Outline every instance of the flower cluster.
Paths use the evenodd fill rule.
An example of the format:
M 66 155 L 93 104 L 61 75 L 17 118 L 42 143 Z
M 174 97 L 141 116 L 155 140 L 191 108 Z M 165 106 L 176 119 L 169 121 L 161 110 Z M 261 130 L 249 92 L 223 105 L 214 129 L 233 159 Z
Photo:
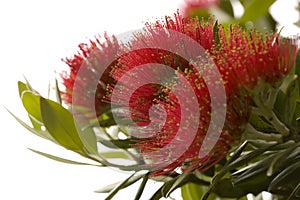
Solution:
M 137 35 L 131 40 L 129 45 L 120 45 L 117 40 L 112 41 L 105 35 L 106 42 L 102 43 L 97 39 L 88 45 L 79 45 L 80 53 L 71 58 L 65 60 L 70 67 L 70 71 L 63 73 L 63 83 L 66 89 L 63 93 L 63 98 L 67 104 L 72 104 L 73 89 L 74 83 L 78 81 L 77 72 L 84 65 L 88 66 L 88 78 L 95 79 L 99 78 L 97 74 L 102 73 L 95 97 L 90 95 L 89 79 L 78 80 L 82 91 L 80 105 L 75 105 L 85 107 L 85 98 L 95 98 L 95 107 L 98 118 L 113 104 L 121 108 L 127 105 L 131 82 L 123 78 L 126 73 L 139 66 L 155 63 L 171 67 L 176 72 L 162 77 L 163 69 L 158 71 L 154 68 L 129 75 L 136 83 L 145 81 L 149 83 L 138 88 L 130 95 L 129 103 L 131 121 L 141 127 L 147 126 L 154 121 L 161 125 L 159 130 L 155 134 L 151 133 L 154 129 L 144 130 L 143 137 L 135 138 L 135 142 L 132 146 L 140 151 L 144 158 L 151 161 L 154 167 L 171 158 L 176 158 L 173 162 L 152 172 L 153 176 L 172 173 L 177 169 L 205 171 L 223 159 L 232 146 L 238 142 L 243 132 L 251 111 L 251 94 L 249 90 L 255 88 L 259 80 L 272 84 L 278 83 L 284 75 L 288 74 L 292 67 L 295 59 L 297 48 L 292 40 L 282 38 L 277 34 L 268 35 L 252 31 L 245 31 L 241 27 L 234 25 L 227 29 L 211 20 L 207 22 L 196 18 L 185 18 L 176 13 L 173 17 L 166 17 L 164 21 L 158 21 L 154 23 L 148 23 L 145 28 L 146 32 Z M 217 85 L 219 80 L 204 78 L 202 73 L 197 70 L 197 62 L 185 59 L 173 52 L 157 48 L 145 48 L 145 46 L 160 46 L 164 45 L 173 49 L 183 50 L 191 54 L 197 54 L 189 46 L 182 44 L 180 38 L 170 37 L 171 31 L 175 31 L 191 38 L 204 48 L 206 53 L 216 66 L 222 78 L 221 82 L 224 86 L 226 93 L 226 116 L 224 127 L 216 127 L 222 131 L 219 139 L 207 156 L 202 156 L 200 152 L 202 146 L 211 145 L 210 143 L 203 144 L 205 137 L 211 138 L 207 133 L 212 115 L 212 110 L 211 101 L 220 97 L 218 93 L 210 94 L 208 84 Z M 192 88 L 199 106 L 200 117 L 195 119 L 192 108 L 188 106 L 184 108 L 190 115 L 188 119 L 197 121 L 196 136 L 190 135 L 188 122 L 184 125 L 186 133 L 178 137 L 177 133 L 182 125 L 182 107 L 178 98 L 172 89 L 183 83 L 182 79 L 186 80 Z M 121 83 L 123 90 L 117 94 L 116 98 L 110 98 L 117 83 Z M 185 142 L 188 137 L 193 137 L 190 146 L 182 152 Z M 167 84 L 163 85 L 155 84 L 150 81 L 156 78 Z M 140 129 L 129 130 L 128 135 L 137 135 Z M 187 88 L 180 88 L 180 93 L 185 94 Z M 173 78 L 177 74 L 181 74 L 175 82 Z M 157 151 L 167 146 L 167 151 Z M 158 109 L 150 110 L 156 106 L 164 110 Z M 108 63 L 104 60 L 114 60 Z M 188 99 L 188 103 L 193 102 Z

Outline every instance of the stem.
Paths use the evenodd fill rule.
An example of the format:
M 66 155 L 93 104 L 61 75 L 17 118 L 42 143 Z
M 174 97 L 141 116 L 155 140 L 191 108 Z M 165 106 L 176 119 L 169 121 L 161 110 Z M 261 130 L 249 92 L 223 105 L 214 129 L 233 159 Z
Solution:
M 275 141 L 280 143 L 283 142 L 283 138 L 282 135 L 271 133 L 266 134 L 262 132 L 256 130 L 251 124 L 247 124 L 246 127 L 245 131 L 243 135 L 243 140 L 255 139 L 259 139 L 267 141 Z
M 285 125 L 285 124 L 281 122 L 273 111 L 273 110 L 268 107 L 269 106 L 264 105 L 259 101 L 255 101 L 256 105 L 257 105 L 257 109 L 255 109 L 255 112 L 260 115 L 262 116 L 272 124 L 276 130 L 282 134 L 282 135 L 287 136 L 289 135 L 289 130 Z
M 279 88 L 275 89 L 271 86 L 267 84 L 262 83 L 260 87 L 255 90 L 254 95 L 254 99 L 253 99 L 257 107 L 253 109 L 254 112 L 259 115 L 265 118 L 269 123 L 273 125 L 276 130 L 284 136 L 288 136 L 290 134 L 289 130 L 284 123 L 281 122 L 273 111 L 274 105 L 278 94 Z M 266 93 L 270 95 L 265 96 Z

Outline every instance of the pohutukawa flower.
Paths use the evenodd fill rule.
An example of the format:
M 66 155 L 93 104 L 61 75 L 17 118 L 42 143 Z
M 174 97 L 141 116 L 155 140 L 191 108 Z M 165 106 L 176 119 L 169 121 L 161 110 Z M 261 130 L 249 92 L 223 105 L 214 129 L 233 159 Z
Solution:
M 61 75 L 65 89 L 62 93 L 62 98 L 68 105 L 72 105 L 73 93 L 75 81 L 76 81 L 76 87 L 79 87 L 78 91 L 81 93 L 77 94 L 77 106 L 86 109 L 85 111 L 81 110 L 81 114 L 84 114 L 88 120 L 92 112 L 87 104 L 87 99 L 95 98 L 95 108 L 97 116 L 99 116 L 105 110 L 109 109 L 110 104 L 102 101 L 103 97 L 106 93 L 106 85 L 115 83 L 114 79 L 110 75 L 110 71 L 114 63 L 107 63 L 111 61 L 115 61 L 118 54 L 121 48 L 116 38 L 110 39 L 108 35 L 105 32 L 104 38 L 104 42 L 101 42 L 101 37 L 96 37 L 94 41 L 90 40 L 90 44 L 79 44 L 79 52 L 72 57 L 64 59 L 65 63 L 69 66 L 69 70 L 63 72 Z M 95 88 L 91 84 L 91 80 L 95 80 L 99 83 L 96 89 L 96 96 L 91 96 L 93 93 Z M 84 71 L 85 75 L 77 76 L 78 73 L 81 68 L 87 69 Z M 102 77 L 98 77 L 99 74 L 102 74 Z
M 113 69 L 113 76 L 117 81 L 128 71 L 138 66 L 148 63 L 158 63 L 170 66 L 176 70 L 188 80 L 196 94 L 200 112 L 199 125 L 197 133 L 188 149 L 183 154 L 181 147 L 186 141 L 181 137 L 176 145 L 168 146 L 168 150 L 158 155 L 154 153 L 149 157 L 158 167 L 160 163 L 156 161 L 174 157 L 178 159 L 162 169 L 153 172 L 153 175 L 170 173 L 179 167 L 183 169 L 196 169 L 203 172 L 223 159 L 233 144 L 239 141 L 250 112 L 250 96 L 244 88 L 255 88 L 259 78 L 272 84 L 281 80 L 282 76 L 288 73 L 292 67 L 294 62 L 297 48 L 290 40 L 282 40 L 277 34 L 269 35 L 263 35 L 254 31 L 244 31 L 238 26 L 233 26 L 227 31 L 221 26 L 216 30 L 212 22 L 205 22 L 189 18 L 183 18 L 176 14 L 174 19 L 167 17 L 164 22 L 158 21 L 153 24 L 147 24 L 147 33 L 143 35 L 137 35 L 135 40 L 131 42 L 132 49 L 137 49 L 120 57 L 119 65 Z M 192 38 L 204 47 L 215 63 L 223 79 L 227 96 L 227 106 L 226 121 L 219 139 L 209 155 L 200 158 L 199 153 L 201 146 L 210 144 L 203 144 L 211 117 L 210 97 L 205 81 L 199 72 L 195 71 L 192 64 L 175 54 L 158 49 L 151 48 L 147 49 L 141 48 L 146 44 L 153 46 L 159 42 L 185 49 L 187 51 L 194 51 L 180 44 L 180 40 L 174 40 L 168 37 L 168 30 L 177 31 Z M 151 121 L 148 114 L 151 106 L 160 104 L 165 110 L 167 118 L 162 128 L 156 135 L 140 139 L 134 147 L 138 148 L 146 157 L 151 153 L 168 145 L 176 136 L 181 117 L 180 108 L 177 97 L 167 88 L 149 84 L 146 88 L 141 88 L 140 92 L 134 93 L 131 99 L 130 106 L 136 121 Z M 134 75 L 136 82 L 156 73 Z M 127 99 L 126 92 L 118 96 L 118 102 L 111 102 L 122 106 L 122 99 Z M 165 34 L 156 30 L 160 28 L 166 28 Z M 123 85 L 129 84 L 123 81 Z
M 67 103 L 71 103 L 73 87 L 77 72 L 82 64 L 86 64 L 90 70 L 88 75 L 92 79 L 97 78 L 96 74 L 103 68 L 102 61 L 106 59 L 115 60 L 108 68 L 101 78 L 95 97 L 89 96 L 89 80 L 78 80 L 82 89 L 82 99 L 79 106 L 85 106 L 85 98 L 97 98 L 95 106 L 98 117 L 110 103 L 122 108 L 129 103 L 131 120 L 140 127 L 146 127 L 154 121 L 160 125 L 158 130 L 154 135 L 155 128 L 130 130 L 129 135 L 139 135 L 138 131 L 142 131 L 142 136 L 133 147 L 137 148 L 145 158 L 153 162 L 153 166 L 158 166 L 170 158 L 176 158 L 176 160 L 162 168 L 157 168 L 152 174 L 152 176 L 171 173 L 179 167 L 184 170 L 194 170 L 205 171 L 223 159 L 232 146 L 239 141 L 249 117 L 251 97 L 247 90 L 255 88 L 259 79 L 275 85 L 283 76 L 289 72 L 294 63 L 297 47 L 292 41 L 281 39 L 278 34 L 268 35 L 263 35 L 254 31 L 244 31 L 238 26 L 233 26 L 227 31 L 221 26 L 216 26 L 211 20 L 207 22 L 189 18 L 184 18 L 176 13 L 174 18 L 166 17 L 164 21 L 159 21 L 155 23 L 146 25 L 146 32 L 135 36 L 130 42 L 130 51 L 123 51 L 117 41 L 110 41 L 107 37 L 108 45 L 104 45 L 98 41 L 94 42 L 87 46 L 80 46 L 81 53 L 65 61 L 71 68 L 70 72 L 63 75 L 64 83 L 66 90 L 64 94 L 64 99 Z M 186 60 L 174 52 L 152 47 L 163 46 L 167 49 L 174 49 L 183 50 L 189 54 L 195 54 L 194 50 L 186 44 L 182 44 L 181 38 L 171 37 L 169 31 L 175 31 L 191 38 L 202 46 L 213 61 L 220 73 L 226 91 L 227 107 L 224 127 L 217 127 L 222 130 L 220 137 L 208 155 L 204 156 L 199 155 L 201 147 L 209 144 L 203 144 L 205 137 L 210 137 L 207 133 L 212 115 L 211 98 L 219 98 L 219 93 L 211 94 L 202 73 L 196 70 L 196 63 L 190 60 Z M 185 130 L 189 130 L 188 124 L 180 124 L 182 116 L 180 101 L 172 89 L 183 83 L 183 79 L 187 80 L 192 89 L 199 106 L 200 118 L 194 119 L 193 110 L 187 107 L 191 120 L 196 120 L 198 124 L 196 135 L 192 136 L 187 132 L 178 138 L 177 133 L 181 126 L 185 126 Z M 174 74 L 164 73 L 164 69 L 158 70 L 151 64 L 160 64 L 174 68 Z M 122 84 L 122 91 L 116 94 L 116 98 L 110 98 L 117 84 Z M 131 70 L 149 64 L 149 70 L 135 72 Z M 134 92 L 130 92 L 135 84 L 148 81 L 148 83 L 139 87 Z M 193 137 L 191 145 L 187 148 L 183 147 L 188 137 Z M 96 59 L 89 60 L 90 53 L 96 49 L 97 54 Z M 152 82 L 156 79 L 166 85 L 161 85 Z M 185 94 L 187 88 L 181 88 L 180 93 Z M 208 79 L 213 85 L 218 80 Z M 174 76 L 178 74 L 182 75 L 174 81 Z M 157 151 L 167 146 L 167 151 Z M 123 79 L 125 74 L 132 79 Z M 186 102 L 193 102 L 188 98 Z M 145 45 L 151 47 L 145 49 Z
M 297 52 L 297 44 L 296 39 L 291 39 L 281 38 L 278 34 L 266 35 L 253 31 L 243 31 L 240 26 L 233 25 L 229 31 L 225 31 L 221 26 L 218 33 L 220 38 L 220 47 L 215 48 L 212 56 L 215 62 L 219 67 L 220 72 L 223 74 L 224 82 L 229 85 L 230 88 L 245 86 L 249 88 L 256 87 L 258 79 L 260 79 L 271 84 L 274 84 L 281 80 L 283 76 L 289 73 L 294 64 Z

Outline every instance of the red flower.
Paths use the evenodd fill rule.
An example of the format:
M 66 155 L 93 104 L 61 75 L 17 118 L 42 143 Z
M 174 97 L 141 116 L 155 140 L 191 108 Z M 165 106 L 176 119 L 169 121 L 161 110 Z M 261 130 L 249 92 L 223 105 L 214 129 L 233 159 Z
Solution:
M 283 76 L 289 73 L 294 64 L 297 52 L 297 44 L 295 39 L 291 39 L 281 38 L 278 34 L 266 35 L 253 31 L 244 31 L 238 26 L 232 26 L 229 31 L 226 32 L 222 27 L 219 28 L 220 46 L 214 50 L 212 56 L 216 65 L 218 65 L 220 71 L 223 75 L 224 82 L 229 85 L 226 87 L 233 88 L 243 86 L 248 88 L 252 88 L 256 86 L 259 78 L 268 83 L 274 84 L 281 80 Z
M 274 84 L 290 71 L 294 62 L 297 48 L 293 41 L 282 39 L 276 34 L 270 35 L 265 35 L 252 31 L 245 31 L 237 26 L 233 26 L 227 31 L 221 26 L 216 27 L 212 21 L 206 22 L 190 18 L 184 18 L 176 13 L 174 19 L 166 17 L 165 21 L 146 25 L 146 32 L 138 34 L 130 42 L 130 47 L 120 46 L 116 40 L 111 41 L 105 35 L 106 43 L 102 43 L 97 40 L 88 45 L 79 45 L 81 52 L 70 59 L 66 59 L 66 63 L 70 66 L 70 71 L 62 75 L 66 89 L 62 96 L 67 103 L 72 104 L 74 84 L 78 87 L 80 101 L 75 105 L 88 108 L 86 115 L 91 111 L 86 102 L 91 98 L 95 98 L 96 115 L 100 116 L 103 111 L 110 108 L 110 103 L 122 109 L 129 105 L 130 116 L 125 112 L 120 112 L 120 116 L 132 119 L 135 129 L 129 129 L 129 135 L 138 136 L 137 143 L 132 146 L 139 150 L 145 159 L 149 159 L 154 170 L 152 175 L 171 173 L 177 168 L 205 171 L 225 157 L 230 148 L 239 140 L 249 117 L 251 96 L 245 89 L 253 89 L 257 84 L 259 79 Z M 227 106 L 224 127 L 214 127 L 215 132 L 220 129 L 221 133 L 216 143 L 212 143 L 213 135 L 207 135 L 211 122 L 213 109 L 211 104 L 216 99 L 221 99 L 223 94 L 218 91 L 210 95 L 209 84 L 224 84 L 226 95 Z M 197 69 L 198 63 L 194 60 L 187 60 L 175 52 L 186 52 L 186 55 L 195 55 L 205 63 L 205 54 L 209 55 L 219 71 L 222 81 L 210 76 L 207 80 Z M 178 36 L 170 37 L 172 31 L 182 34 L 202 46 L 206 51 L 204 56 L 187 43 L 182 43 L 182 38 Z M 184 84 L 186 80 L 196 96 L 189 98 L 187 87 L 177 88 Z M 202 146 L 206 147 L 214 146 L 207 155 L 200 155 Z M 182 105 L 178 93 L 187 96 L 185 100 L 186 106 Z M 76 76 L 83 65 L 86 69 L 84 76 Z M 173 68 L 174 72 L 170 73 L 166 68 L 155 65 L 159 64 Z M 91 86 L 90 82 L 97 82 L 95 94 L 95 86 Z M 146 70 L 137 70 L 140 66 L 144 66 Z M 197 129 L 195 134 L 190 133 L 193 128 Z M 97 74 L 102 73 L 99 83 Z M 195 114 L 198 109 L 200 116 Z M 204 63 L 202 69 L 207 68 Z M 218 105 L 221 110 L 223 105 Z M 171 48 L 175 51 L 167 51 Z M 173 92 L 175 87 L 177 92 Z M 181 121 L 184 117 L 186 121 Z M 182 134 L 178 134 L 181 130 Z
M 115 37 L 111 41 L 106 33 L 105 33 L 104 37 L 105 41 L 100 43 L 101 38 L 96 37 L 94 42 L 91 39 L 90 44 L 79 44 L 79 52 L 72 57 L 64 59 L 65 63 L 69 66 L 69 70 L 62 73 L 61 75 L 65 89 L 62 93 L 62 98 L 67 104 L 72 105 L 73 101 L 74 93 L 74 86 L 76 81 L 76 87 L 78 87 L 76 97 L 78 98 L 76 103 L 78 107 L 85 108 L 84 115 L 89 118 L 92 112 L 91 108 L 87 105 L 88 99 L 95 98 L 95 108 L 97 116 L 100 116 L 101 112 L 102 112 L 110 107 L 110 104 L 102 101 L 103 97 L 106 92 L 106 85 L 115 83 L 114 79 L 109 74 L 112 66 L 115 64 L 110 62 L 115 61 L 121 48 Z M 79 70 L 85 68 L 85 69 L 79 77 L 78 75 Z M 95 86 L 91 84 L 91 83 L 96 81 L 98 84 Z M 102 77 L 98 77 L 99 74 L 102 74 Z M 92 96 L 93 92 L 97 95 Z
M 138 148 L 144 156 L 152 161 L 157 168 L 172 157 L 177 159 L 168 165 L 155 170 L 152 175 L 159 175 L 173 172 L 177 167 L 204 171 L 223 159 L 234 143 L 238 141 L 248 120 L 250 109 L 250 98 L 243 88 L 252 88 L 256 86 L 259 78 L 272 84 L 281 80 L 282 76 L 288 73 L 293 65 L 297 47 L 288 40 L 282 40 L 276 33 L 270 36 L 251 31 L 245 31 L 235 25 L 226 32 L 222 26 L 218 26 L 218 31 L 214 34 L 214 26 L 212 22 L 204 23 L 196 19 L 184 18 L 176 14 L 174 19 L 167 17 L 165 21 L 147 25 L 147 34 L 137 35 L 135 40 L 131 41 L 131 45 L 134 50 L 120 57 L 119 65 L 113 69 L 113 75 L 117 83 L 125 73 L 136 67 L 149 63 L 157 63 L 170 66 L 185 77 L 195 92 L 199 106 L 200 116 L 198 130 L 190 146 L 186 150 L 184 146 L 188 137 L 192 137 L 188 133 L 178 138 L 177 134 L 182 116 L 178 98 L 172 92 L 171 88 L 159 87 L 154 84 L 149 84 L 131 96 L 130 107 L 135 122 L 144 121 L 146 126 L 152 119 L 164 125 L 154 136 L 151 129 L 144 133 L 145 138 L 141 138 L 134 147 Z M 191 37 L 205 48 L 215 63 L 222 77 L 227 96 L 227 104 L 226 121 L 219 139 L 208 155 L 200 157 L 199 152 L 203 144 L 211 118 L 211 98 L 206 83 L 190 62 L 171 52 L 153 48 L 144 48 L 145 44 L 152 47 L 158 45 L 173 46 L 177 48 L 184 48 L 188 53 L 194 50 L 180 44 L 180 38 L 169 38 L 168 30 L 177 31 Z M 137 82 L 157 76 L 162 77 L 150 69 L 149 73 L 134 74 L 133 78 Z M 165 109 L 166 121 L 158 117 L 165 114 L 157 109 L 156 114 L 150 119 L 148 110 L 154 105 L 159 105 Z M 128 97 L 125 89 L 113 103 L 126 107 L 126 101 Z M 123 81 L 124 88 L 131 87 L 131 83 Z M 160 151 L 164 146 L 168 146 L 167 151 Z M 163 27 L 167 31 L 158 31 Z M 214 94 L 216 99 L 218 94 Z

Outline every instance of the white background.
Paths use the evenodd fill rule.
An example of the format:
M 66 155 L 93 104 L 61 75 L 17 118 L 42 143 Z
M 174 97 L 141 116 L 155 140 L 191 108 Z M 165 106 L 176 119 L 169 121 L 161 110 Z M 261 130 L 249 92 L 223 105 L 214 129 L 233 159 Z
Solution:
M 35 154 L 28 150 L 28 147 L 57 155 L 68 157 L 76 159 L 77 156 L 31 134 L 19 125 L 7 112 L 3 105 L 23 119 L 27 119 L 18 97 L 17 80 L 23 80 L 24 74 L 35 88 L 45 95 L 47 94 L 48 82 L 54 79 L 54 70 L 59 71 L 65 66 L 60 59 L 71 55 L 77 48 L 77 44 L 83 42 L 97 34 L 102 34 L 106 30 L 110 35 L 142 27 L 143 22 L 152 21 L 175 12 L 181 2 L 180 0 L 141 0 L 137 1 L 131 0 L 107 1 L 97 0 L 85 0 L 61 1 L 57 0 L 47 1 L 29 0 L 25 1 L 19 0 L 12 0 L 5 2 L 0 0 L 0 105 L 0 135 L 0 199 L 7 200 L 55 200 L 94 200 L 104 199 L 105 195 L 95 193 L 92 191 L 111 183 L 125 178 L 130 174 L 118 173 L 111 169 L 103 169 L 85 166 L 77 166 L 59 163 Z M 299 31 L 288 25 L 297 17 L 297 13 L 292 10 L 297 0 L 282 0 L 272 9 L 281 14 L 280 18 L 283 25 L 287 25 L 284 34 L 295 34 Z M 132 199 L 135 194 L 135 188 L 123 191 L 116 199 Z M 148 195 L 143 196 L 144 200 L 161 185 L 152 183 L 148 188 Z

